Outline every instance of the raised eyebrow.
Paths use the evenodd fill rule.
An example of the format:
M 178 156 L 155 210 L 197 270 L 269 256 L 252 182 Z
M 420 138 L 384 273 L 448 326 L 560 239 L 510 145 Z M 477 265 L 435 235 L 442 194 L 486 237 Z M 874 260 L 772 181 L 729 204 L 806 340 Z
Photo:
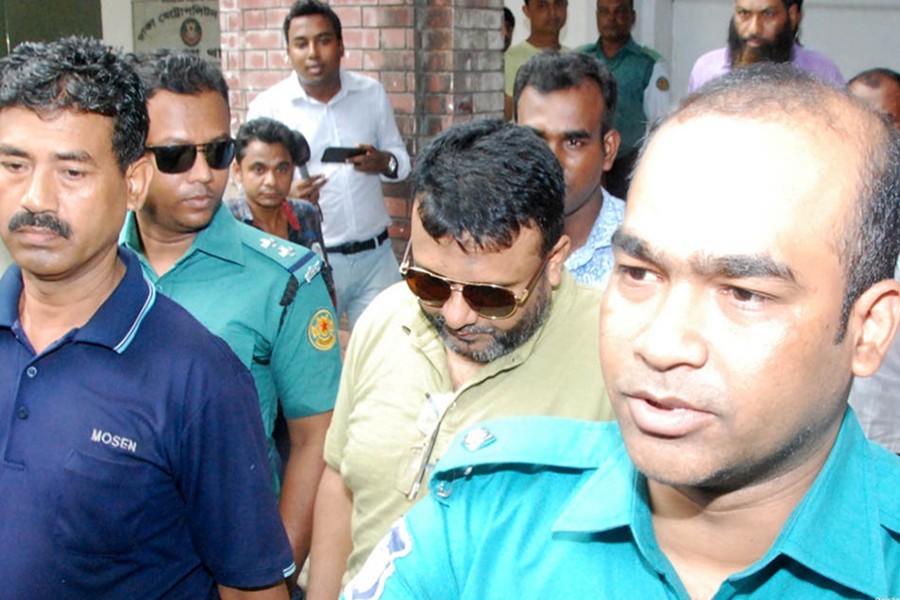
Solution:
M 759 278 L 777 279 L 794 285 L 798 284 L 795 274 L 790 267 L 765 255 L 729 255 L 716 257 L 696 257 L 691 260 L 691 266 L 694 271 L 705 277 L 718 276 L 732 279 Z M 663 254 L 651 248 L 646 241 L 619 228 L 614 234 L 611 241 L 612 247 L 634 258 L 657 265 L 663 265 L 665 262 Z
M 733 279 L 756 278 L 777 279 L 793 284 L 797 284 L 797 279 L 791 268 L 785 264 L 778 262 L 766 255 L 732 255 L 706 258 L 693 261 L 695 270 L 706 275 L 717 275 Z
M 82 151 L 72 151 L 70 152 L 60 152 L 53 155 L 55 160 L 60 161 L 71 161 L 92 164 L 96 164 L 96 162 L 89 153 Z
M 29 158 L 30 156 L 28 153 L 21 149 L 7 144 L 0 144 L 0 155 L 8 156 L 12 156 L 22 158 Z
M 564 139 L 590 139 L 591 135 L 587 130 L 581 129 L 579 130 L 566 131 L 562 134 Z
M 613 249 L 618 250 L 634 258 L 654 263 L 658 263 L 662 262 L 662 258 L 661 254 L 652 250 L 649 246 L 646 241 L 620 228 L 613 234 L 611 242 Z

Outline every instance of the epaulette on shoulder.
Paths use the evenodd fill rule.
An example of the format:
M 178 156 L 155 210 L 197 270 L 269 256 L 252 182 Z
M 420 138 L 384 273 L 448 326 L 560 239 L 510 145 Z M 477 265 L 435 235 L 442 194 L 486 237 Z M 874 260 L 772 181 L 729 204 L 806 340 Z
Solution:
M 642 51 L 656 62 L 662 60 L 662 55 L 654 49 L 644 46 L 642 46 Z
M 612 422 L 592 422 L 566 418 L 539 416 L 527 416 L 493 420 L 475 425 L 460 433 L 436 466 L 432 476 L 433 480 L 453 479 L 462 473 L 468 475 L 481 469 L 490 470 L 500 465 L 531 465 L 575 469 L 592 469 L 598 466 L 598 456 L 604 456 L 603 448 L 621 440 L 617 425 Z
M 243 244 L 250 249 L 278 265 L 296 277 L 300 283 L 309 283 L 322 268 L 322 261 L 315 253 L 306 248 L 260 230 L 248 226 L 240 228 Z

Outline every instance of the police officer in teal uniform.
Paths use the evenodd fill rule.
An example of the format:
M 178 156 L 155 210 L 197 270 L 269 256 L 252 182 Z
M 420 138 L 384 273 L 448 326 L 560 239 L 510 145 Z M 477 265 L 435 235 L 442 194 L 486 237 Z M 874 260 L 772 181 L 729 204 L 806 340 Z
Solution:
M 615 76 L 618 86 L 618 98 L 614 126 L 621 136 L 621 142 L 615 163 L 607 176 L 605 188 L 615 196 L 626 200 L 629 178 L 642 140 L 647 130 L 648 124 L 664 115 L 670 106 L 670 86 L 667 67 L 657 52 L 637 44 L 631 36 L 636 17 L 632 0 L 597 0 L 596 18 L 599 35 L 597 42 L 579 47 L 579 51 L 590 54 L 605 64 Z
M 149 130 L 146 143 L 155 169 L 146 201 L 129 214 L 120 241 L 137 253 L 148 279 L 164 294 L 179 303 L 211 331 L 224 339 L 253 376 L 270 450 L 274 492 L 280 492 L 280 513 L 298 565 L 304 562 L 309 549 L 313 503 L 324 465 L 323 445 L 339 383 L 341 363 L 334 309 L 321 273 L 322 262 L 314 252 L 236 221 L 222 201 L 235 148 L 231 138 L 227 84 L 218 68 L 199 57 L 185 53 L 162 51 L 134 58 L 135 67 L 148 91 Z M 287 424 L 290 448 L 282 480 L 277 479 L 277 458 L 272 433 L 279 404 Z
M 853 379 L 876 373 L 888 351 L 900 318 L 900 283 L 892 276 L 900 245 L 900 137 L 892 126 L 846 92 L 786 64 L 761 63 L 736 70 L 709 83 L 655 130 L 640 158 L 623 223 L 613 240 L 616 266 L 600 305 L 600 368 L 618 422 L 596 423 L 545 417 L 523 417 L 485 422 L 459 434 L 433 471 L 429 495 L 394 525 L 345 592 L 348 599 L 646 598 L 651 599 L 900 598 L 900 458 L 867 439 L 847 399 Z

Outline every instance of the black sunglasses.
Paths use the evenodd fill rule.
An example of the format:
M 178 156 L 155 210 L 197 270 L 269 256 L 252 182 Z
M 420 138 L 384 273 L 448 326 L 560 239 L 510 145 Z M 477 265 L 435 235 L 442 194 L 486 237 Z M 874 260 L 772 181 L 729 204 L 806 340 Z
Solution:
M 508 288 L 493 284 L 460 282 L 438 275 L 420 267 L 410 266 L 411 258 L 411 245 L 407 245 L 400 271 L 408 286 L 423 304 L 432 307 L 441 307 L 449 298 L 453 290 L 459 290 L 469 307 L 483 317 L 494 320 L 508 318 L 514 315 L 518 308 L 527 301 L 532 289 L 548 263 L 552 253 L 547 255 L 522 292 L 518 293 Z
M 233 159 L 236 150 L 233 139 L 225 139 L 202 144 L 188 144 L 146 147 L 148 151 L 152 152 L 155 158 L 157 167 L 161 172 L 168 174 L 177 174 L 189 171 L 193 167 L 199 150 L 205 154 L 208 166 L 212 169 L 219 170 L 227 168 Z

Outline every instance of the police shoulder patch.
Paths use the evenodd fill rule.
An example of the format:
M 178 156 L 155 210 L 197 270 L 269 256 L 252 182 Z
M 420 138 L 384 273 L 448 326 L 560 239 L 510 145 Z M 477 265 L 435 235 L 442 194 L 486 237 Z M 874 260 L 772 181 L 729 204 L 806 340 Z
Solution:
M 260 255 L 291 273 L 297 273 L 299 279 L 308 283 L 321 268 L 321 261 L 316 253 L 302 246 L 283 239 L 242 223 L 238 223 L 241 239 L 244 246 L 253 251 L 256 255 Z
M 664 92 L 670 90 L 670 84 L 669 80 L 665 77 L 659 77 L 656 81 L 656 85 L 657 89 Z
M 332 349 L 336 345 L 338 333 L 333 312 L 327 308 L 321 308 L 311 316 L 308 326 L 308 338 L 312 347 L 320 351 L 327 351 Z

